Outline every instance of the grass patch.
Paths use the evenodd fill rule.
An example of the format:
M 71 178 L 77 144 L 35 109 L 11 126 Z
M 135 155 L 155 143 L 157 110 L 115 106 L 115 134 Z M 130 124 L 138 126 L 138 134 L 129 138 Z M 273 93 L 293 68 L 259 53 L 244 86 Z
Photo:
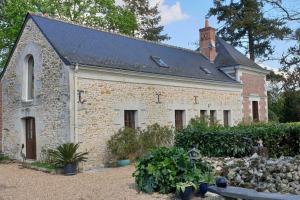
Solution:
M 53 164 L 49 163 L 37 162 L 33 162 L 35 163 L 31 163 L 31 166 L 35 167 L 40 168 L 46 169 L 50 171 L 54 171 L 58 168 Z

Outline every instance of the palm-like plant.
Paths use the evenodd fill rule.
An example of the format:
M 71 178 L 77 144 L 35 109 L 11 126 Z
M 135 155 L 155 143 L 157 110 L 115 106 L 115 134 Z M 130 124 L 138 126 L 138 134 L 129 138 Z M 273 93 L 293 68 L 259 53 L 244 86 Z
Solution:
M 64 166 L 68 164 L 76 164 L 80 162 L 85 162 L 87 159 L 86 155 L 87 157 L 88 152 L 78 153 L 77 151 L 79 148 L 79 143 L 76 144 L 72 143 L 66 143 L 57 147 L 57 149 L 49 151 L 49 155 L 51 156 L 53 160 L 55 165 L 60 166 Z

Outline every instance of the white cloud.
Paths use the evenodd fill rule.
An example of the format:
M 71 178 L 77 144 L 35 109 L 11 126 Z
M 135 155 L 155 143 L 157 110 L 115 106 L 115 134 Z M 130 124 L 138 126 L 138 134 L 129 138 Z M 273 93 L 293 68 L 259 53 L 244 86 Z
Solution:
M 181 7 L 181 5 L 178 1 L 171 5 L 166 4 L 165 0 L 149 0 L 151 6 L 154 6 L 158 4 L 158 9 L 161 15 L 161 24 L 164 25 L 170 24 L 170 23 L 187 19 L 189 16 L 185 13 L 183 11 Z M 123 0 L 116 0 L 116 4 L 121 6 L 125 5 L 124 4 Z
M 185 13 L 183 11 L 181 7 L 180 2 L 176 2 L 175 4 L 171 5 L 169 5 L 165 4 L 164 0 L 161 0 L 159 3 L 159 10 L 161 14 L 162 19 L 161 22 L 162 25 L 170 24 L 170 23 L 187 19 L 189 16 Z

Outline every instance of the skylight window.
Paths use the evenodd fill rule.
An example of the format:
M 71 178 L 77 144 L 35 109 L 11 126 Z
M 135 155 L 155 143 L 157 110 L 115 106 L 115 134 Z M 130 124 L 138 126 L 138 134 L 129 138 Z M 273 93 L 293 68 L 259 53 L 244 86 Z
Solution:
M 201 67 L 199 68 L 207 74 L 211 74 L 211 71 L 204 67 Z
M 155 56 L 151 56 L 152 59 L 158 66 L 162 67 L 166 67 L 167 69 L 169 66 L 159 57 Z

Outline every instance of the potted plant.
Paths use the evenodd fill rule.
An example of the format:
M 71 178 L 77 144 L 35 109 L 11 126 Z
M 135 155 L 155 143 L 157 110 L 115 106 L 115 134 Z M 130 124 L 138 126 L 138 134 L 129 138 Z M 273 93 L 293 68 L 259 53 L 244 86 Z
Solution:
M 121 129 L 111 137 L 107 144 L 109 150 L 112 155 L 116 158 L 118 167 L 126 166 L 130 164 L 129 156 L 135 154 L 139 148 L 138 145 L 137 130 L 125 127 L 124 129 Z
M 55 165 L 59 167 L 63 167 L 65 176 L 66 175 L 75 175 L 77 170 L 77 166 L 79 162 L 85 162 L 87 159 L 86 155 L 87 157 L 88 152 L 79 153 L 77 152 L 79 148 L 79 143 L 76 144 L 72 143 L 66 143 L 59 146 L 54 150 L 50 150 L 49 153 Z
M 199 187 L 197 191 L 196 195 L 201 197 L 205 197 L 206 192 L 207 194 L 208 186 L 214 183 L 214 175 L 213 177 L 212 173 L 208 172 L 202 175 L 201 182 L 200 181 Z
M 193 195 L 193 191 L 196 189 L 196 185 L 192 182 L 181 182 L 177 184 L 176 185 L 176 190 L 182 200 L 189 200 L 191 199 Z

